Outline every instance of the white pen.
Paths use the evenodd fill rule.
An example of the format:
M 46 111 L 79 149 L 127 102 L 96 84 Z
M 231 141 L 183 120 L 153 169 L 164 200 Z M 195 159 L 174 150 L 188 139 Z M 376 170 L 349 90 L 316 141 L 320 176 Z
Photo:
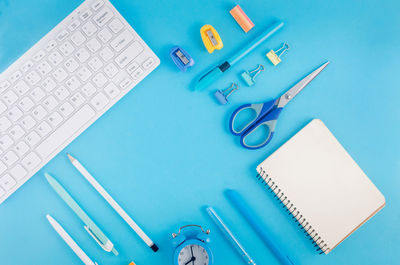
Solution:
M 82 261 L 85 265 L 98 265 L 97 262 L 93 262 L 86 254 L 77 244 L 71 237 L 55 219 L 48 214 L 47 213 L 46 217 L 51 225 L 54 229 L 65 242 L 74 252 Z
M 134 221 L 123 209 L 106 191 L 94 178 L 83 166 L 80 162 L 69 154 L 67 155 L 72 164 L 86 179 L 109 204 L 125 221 L 155 253 L 158 249 L 157 245 L 147 236 L 144 232 Z

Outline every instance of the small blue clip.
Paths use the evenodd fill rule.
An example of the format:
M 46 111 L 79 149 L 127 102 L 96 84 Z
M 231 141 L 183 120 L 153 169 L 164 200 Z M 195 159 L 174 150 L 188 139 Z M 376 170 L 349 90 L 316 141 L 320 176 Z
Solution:
M 226 89 L 222 90 L 217 90 L 214 94 L 214 95 L 218 102 L 222 105 L 224 105 L 228 103 L 228 97 L 235 91 L 239 89 L 239 87 L 236 83 L 232 83 L 230 87 Z
M 194 65 L 194 61 L 192 57 L 182 48 L 178 46 L 175 46 L 170 49 L 170 55 L 172 59 L 175 64 L 181 71 L 186 72 L 186 70 Z
M 250 86 L 254 85 L 255 81 L 255 77 L 263 71 L 264 71 L 264 66 L 260 64 L 257 68 L 249 72 L 250 71 L 246 71 L 241 74 L 241 76 L 245 83 L 249 86 Z

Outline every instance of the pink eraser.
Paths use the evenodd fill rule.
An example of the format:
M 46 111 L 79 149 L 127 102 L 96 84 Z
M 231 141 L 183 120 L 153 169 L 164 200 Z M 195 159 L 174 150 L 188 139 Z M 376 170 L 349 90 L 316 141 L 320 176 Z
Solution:
M 247 32 L 254 27 L 254 24 L 244 12 L 239 5 L 236 5 L 231 11 L 230 9 L 230 13 L 236 21 L 245 32 Z

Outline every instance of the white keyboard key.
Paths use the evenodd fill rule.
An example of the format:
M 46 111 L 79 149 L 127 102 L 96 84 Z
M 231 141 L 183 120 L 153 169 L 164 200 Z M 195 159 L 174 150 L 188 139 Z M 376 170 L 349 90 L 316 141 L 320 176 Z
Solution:
M 83 67 L 79 70 L 78 70 L 77 74 L 80 79 L 85 82 L 86 81 L 89 79 L 92 74 L 90 70 L 86 67 Z
M 32 118 L 33 117 L 29 115 L 25 117 L 21 120 L 21 125 L 27 130 L 31 129 L 32 128 L 36 125 L 36 121 Z
M 75 49 L 72 44 L 68 41 L 64 42 L 64 43 L 60 45 L 59 49 L 62 53 L 65 56 L 69 56 Z
M 93 18 L 93 19 L 99 27 L 101 27 L 105 25 L 113 16 L 113 15 L 112 11 L 108 8 L 104 8 L 96 14 Z
M 67 83 L 65 83 L 70 90 L 73 91 L 77 89 L 81 86 L 81 82 L 74 76 L 72 77 L 65 82 Z M 79 73 L 78 74 L 79 76 Z
M 0 149 L 4 150 L 3 151 L 7 150 L 10 146 L 12 146 L 14 142 L 13 141 L 10 137 L 11 136 L 5 135 L 0 138 Z
M 56 66 L 62 62 L 63 60 L 63 58 L 61 54 L 57 51 L 53 51 L 52 54 L 51 52 L 48 58 L 51 63 L 55 66 Z
M 56 89 L 54 93 L 59 100 L 63 100 L 67 98 L 70 94 L 68 90 L 63 86 L 60 86 L 60 87 Z
M 120 87 L 123 89 L 125 89 L 129 88 L 132 83 L 132 80 L 130 78 L 126 78 L 120 83 Z
M 141 78 L 139 77 L 144 73 L 143 69 L 139 67 L 139 68 L 134 71 L 131 76 L 135 79 Z
M 36 53 L 33 57 L 34 61 L 38 62 L 39 61 L 45 57 L 46 55 L 46 53 L 42 50 L 40 50 L 40 51 Z
M 45 75 L 46 75 L 52 71 L 52 68 L 48 62 L 44 60 L 45 61 L 40 62 L 38 66 L 37 65 L 37 70 L 38 70 L 40 74 Z
M 59 68 L 57 68 L 53 73 L 53 77 L 59 82 L 61 82 L 67 78 L 68 76 L 67 72 L 61 67 Z
M 74 109 L 72 105 L 68 102 L 65 102 L 59 109 L 63 116 L 64 114 L 64 117 L 68 117 L 72 112 L 73 114 Z
M 117 56 L 115 60 L 118 66 L 122 68 L 123 68 L 126 66 L 143 51 L 143 47 L 139 44 L 140 43 L 136 41 L 134 42 L 118 56 Z
M 112 41 L 111 41 L 110 45 L 114 50 L 118 52 L 122 50 L 125 47 L 134 39 L 133 35 L 129 30 L 125 30 Z
M 33 152 L 31 152 L 21 161 L 23 166 L 27 169 L 31 171 L 37 167 L 41 161 L 41 159 Z
M 9 78 L 9 80 L 13 83 L 14 83 L 22 77 L 22 73 L 21 71 L 17 71 L 13 73 Z
M 73 103 L 71 104 L 77 108 L 81 106 L 85 101 L 85 99 L 81 93 L 78 92 L 76 93 L 72 96 L 70 100 Z
M 80 24 L 79 19 L 78 21 L 77 19 L 73 21 L 68 27 L 69 30 L 72 31 L 73 31 L 79 27 L 81 23 Z
M 7 129 L 11 127 L 12 123 L 11 122 L 7 117 L 3 116 L 4 117 L 0 117 L 0 132 L 3 134 Z
M 52 130 L 52 129 L 49 124 L 45 121 L 41 122 L 43 123 L 40 123 L 36 130 L 39 134 L 39 135 L 43 137 L 49 134 Z
M 114 52 L 108 47 L 106 47 L 100 51 L 99 54 L 102 59 L 106 62 L 113 58 L 114 56 Z
M 14 148 L 15 152 L 20 156 L 22 156 L 26 154 L 29 150 L 30 149 L 28 145 L 23 141 L 19 142 Z
M 2 114 L 6 109 L 7 111 L 7 106 L 1 101 L 0 102 L 0 114 Z
M 10 134 L 14 141 L 16 141 L 20 139 L 25 133 L 25 132 L 20 125 L 18 125 L 14 126 L 10 131 Z
M 33 116 L 39 121 L 43 119 L 47 114 L 47 111 L 40 105 L 36 107 L 32 112 Z
M 84 11 L 80 16 L 80 18 L 84 21 L 88 19 L 92 14 L 92 12 L 88 9 Z
M 34 64 L 33 63 L 31 60 L 28 60 L 27 62 L 23 64 L 21 68 L 23 72 L 26 72 L 33 67 Z
M 31 148 L 35 146 L 39 142 L 41 138 L 37 132 L 33 131 L 29 133 L 25 138 L 26 141 Z
M 55 127 L 59 125 L 63 120 L 62 116 L 57 112 L 53 112 L 48 118 L 49 119 L 47 119 L 51 126 Z
M 79 31 L 78 31 L 74 33 L 71 37 L 72 42 L 77 46 L 79 46 L 83 44 L 86 40 L 85 36 Z
M 109 101 L 105 95 L 101 92 L 100 91 L 97 95 L 92 98 L 91 103 L 97 110 L 101 110 L 102 109 L 107 105 Z
M 20 81 L 14 86 L 14 90 L 21 96 L 28 92 L 30 89 L 30 88 L 26 83 L 25 81 Z
M 17 183 L 9 174 L 7 174 L 2 177 L 0 177 L 0 186 L 6 190 L 7 191 L 11 190 Z
M 50 77 L 48 77 L 42 82 L 41 87 L 47 91 L 47 92 L 51 92 L 57 85 L 55 81 Z
M 34 103 L 29 97 L 24 97 L 18 104 L 18 105 L 22 110 L 26 112 L 30 110 L 30 109 L 34 107 L 35 104 Z
M 54 40 L 52 40 L 48 42 L 45 47 L 45 50 L 49 52 L 50 51 L 54 49 L 57 45 L 57 42 Z
M 16 165 L 14 168 L 10 169 L 10 174 L 18 181 L 19 181 L 26 177 L 27 173 L 27 171 L 20 165 Z
M 73 72 L 79 67 L 79 65 L 76 60 L 71 57 L 72 58 L 67 59 L 65 63 L 64 64 L 64 65 L 67 70 L 68 71 L 72 73 Z
M 155 62 L 153 58 L 151 57 L 147 59 L 142 65 L 144 69 L 148 69 L 152 67 Z
M 95 115 L 97 113 L 88 105 L 84 105 L 81 109 L 76 112 L 71 118 L 61 125 L 59 129 L 49 136 L 36 148 L 37 152 L 41 157 L 45 158 L 54 152 L 56 148 L 60 146 L 83 126 L 87 124 Z
M 92 8 L 96 11 L 104 4 L 102 0 L 98 0 L 96 1 L 92 4 Z
M 61 41 L 65 40 L 68 35 L 69 34 L 67 30 L 62 30 L 61 33 L 60 31 L 56 37 L 57 40 L 61 42 Z
M 81 63 L 83 63 L 88 59 L 90 58 L 90 54 L 89 53 L 85 48 L 82 48 L 78 50 L 75 54 L 75 55 Z
M 13 165 L 17 162 L 19 158 L 18 157 L 15 153 L 14 151 L 10 151 L 8 152 L 4 155 L 2 159 L 4 162 L 4 163 L 8 165 L 8 167 L 12 166 Z
M 86 45 L 91 52 L 94 53 L 100 49 L 101 48 L 101 44 L 96 40 L 98 39 L 94 38 L 89 41 L 88 41 Z
M 97 30 L 97 27 L 90 21 L 88 22 L 84 25 L 83 25 L 82 29 L 85 34 L 89 37 L 93 35 Z
M 9 83 L 11 82 L 5 81 L 4 81 L 0 83 L 0 93 L 4 91 L 8 88 L 9 88 L 11 84 Z
M 107 83 L 108 79 L 103 75 L 105 74 L 99 73 L 93 78 L 93 81 L 96 86 L 100 88 L 104 86 Z
M 22 111 L 16 106 L 12 107 L 9 111 L 8 109 L 7 113 L 8 116 L 12 122 L 15 122 L 20 119 L 23 115 Z
M 104 89 L 105 93 L 112 99 L 116 97 L 120 92 L 120 91 L 115 84 L 111 83 L 109 83 Z
M 108 26 L 109 26 L 111 30 L 115 33 L 117 33 L 124 27 L 120 20 L 116 18 L 110 22 Z
M 54 96 L 50 96 L 48 97 L 43 101 L 43 105 L 50 111 L 54 109 L 56 106 L 57 108 L 58 103 L 59 103 L 55 98 Z
M 129 72 L 127 73 L 131 75 L 135 72 L 134 71 L 138 69 L 139 65 L 135 62 L 133 62 L 133 63 L 129 65 L 126 69 L 126 71 Z
M 38 87 L 34 89 L 33 89 L 30 94 L 31 97 L 37 102 L 38 102 L 45 96 L 45 92 L 40 88 Z
M 90 83 L 86 83 L 82 88 L 82 92 L 88 97 L 90 97 L 96 92 L 96 88 Z
M 112 36 L 112 33 L 106 28 L 104 28 L 104 29 L 100 31 L 97 35 L 102 42 L 105 43 L 106 43 L 111 40 Z
M 0 174 L 2 174 L 7 168 L 7 167 L 4 163 L 0 161 Z
M 11 105 L 15 103 L 18 99 L 18 96 L 12 91 L 10 90 L 8 91 L 2 95 L 2 98 L 4 102 L 6 102 L 7 105 Z
M 104 70 L 104 71 L 109 78 L 113 78 L 119 71 L 117 67 L 116 68 L 115 64 L 111 63 L 105 67 Z
M 26 79 L 31 86 L 32 84 L 32 86 L 37 84 L 41 79 L 40 75 L 35 71 L 33 71 L 31 72 L 26 75 Z
M 97 57 L 93 57 L 92 59 L 88 61 L 88 65 L 93 71 L 97 72 L 103 65 L 102 61 Z

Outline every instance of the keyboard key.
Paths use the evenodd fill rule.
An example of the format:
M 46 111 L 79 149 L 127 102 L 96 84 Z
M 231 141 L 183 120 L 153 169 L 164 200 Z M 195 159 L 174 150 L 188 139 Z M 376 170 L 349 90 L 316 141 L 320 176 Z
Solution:
M 120 90 L 114 85 L 116 84 L 110 83 L 104 88 L 105 93 L 112 99 L 116 97 L 120 92 Z
M 14 148 L 15 152 L 20 156 L 22 156 L 26 154 L 29 150 L 30 149 L 28 145 L 23 141 L 19 142 Z
M 114 57 L 114 53 L 109 47 L 105 47 L 105 48 L 101 50 L 99 54 L 102 59 L 106 62 L 113 58 Z
M 63 100 L 67 98 L 70 94 L 68 90 L 64 86 L 60 86 L 60 87 L 56 89 L 54 93 L 55 93 L 56 97 L 60 100 Z
M 12 122 L 15 122 L 20 119 L 23 115 L 22 111 L 16 106 L 12 107 L 9 111 L 8 109 L 7 113 L 8 116 Z
M 33 89 L 31 93 L 30 94 L 33 99 L 37 102 L 38 102 L 45 96 L 45 92 L 40 88 L 38 87 L 34 89 Z M 43 87 L 43 84 L 42 85 Z
M 10 90 L 8 91 L 2 95 L 2 98 L 4 102 L 6 102 L 7 105 L 11 105 L 15 103 L 18 99 L 18 96 L 12 91 Z
M 101 92 L 100 91 L 97 95 L 92 98 L 91 103 L 97 110 L 101 110 L 102 109 L 107 105 L 109 101 L 105 95 Z
M 30 88 L 26 83 L 25 81 L 20 81 L 14 86 L 14 90 L 21 96 L 28 92 L 28 91 Z
M 132 34 L 129 30 L 125 30 L 112 41 L 111 41 L 110 45 L 114 50 L 118 52 L 120 51 L 130 43 L 134 38 Z
M 69 56 L 75 49 L 72 44 L 68 41 L 64 42 L 64 43 L 60 45 L 59 49 L 62 53 L 65 56 Z
M 96 14 L 93 18 L 93 19 L 99 27 L 101 27 L 105 25 L 113 16 L 113 14 L 109 8 L 104 8 Z
M 77 89 L 81 86 L 81 82 L 74 76 L 72 77 L 68 80 L 66 82 L 67 87 L 72 91 L 76 90 Z M 78 75 L 79 77 L 79 73 L 78 71 Z
M 80 24 L 79 19 L 78 21 L 77 19 L 73 21 L 68 27 L 69 30 L 72 31 L 73 31 L 78 28 Z
M 15 153 L 14 151 L 10 151 L 8 152 L 4 155 L 2 159 L 5 164 L 9 166 L 9 167 L 13 165 L 17 162 L 19 158 L 18 157 Z
M 57 40 L 61 42 L 61 41 L 65 40 L 68 35 L 69 34 L 67 30 L 62 30 L 61 33 L 60 31 L 56 37 Z
M 125 89 L 129 88 L 132 83 L 132 80 L 130 78 L 126 78 L 120 83 L 120 87 L 123 89 Z
M 111 30 L 115 33 L 117 33 L 124 27 L 120 20 L 116 18 L 110 22 L 108 26 L 109 26 Z
M 61 54 L 57 51 L 53 51 L 52 54 L 51 52 L 48 58 L 51 63 L 55 66 L 56 66 L 62 62 L 63 60 L 63 58 Z
M 25 133 L 25 132 L 20 125 L 18 125 L 14 126 L 10 131 L 10 134 L 11 136 L 14 140 L 15 141 L 19 140 Z
M 97 36 L 98 36 L 100 40 L 104 43 L 107 43 L 110 39 L 111 41 L 112 35 L 112 33 L 106 28 L 105 28 L 99 32 Z
M 85 99 L 82 95 L 82 94 L 78 92 L 76 93 L 72 96 L 70 100 L 73 103 L 71 104 L 77 108 L 81 106 L 85 101 Z
M 8 149 L 14 142 L 13 141 L 10 137 L 11 136 L 5 135 L 0 138 L 0 149 L 4 151 Z
M 90 97 L 96 92 L 96 88 L 90 83 L 86 83 L 82 88 L 82 92 L 88 97 Z
M 7 174 L 0 178 L 0 186 L 6 190 L 7 191 L 11 190 L 17 183 L 9 174 Z
M 98 0 L 96 1 L 92 4 L 92 8 L 96 11 L 104 4 L 102 0 Z
M 52 130 L 52 129 L 49 124 L 45 121 L 44 121 L 38 126 L 36 131 L 37 131 L 39 135 L 43 137 L 49 134 Z
M 84 21 L 88 19 L 92 14 L 92 12 L 88 9 L 84 11 L 80 16 L 80 18 Z
M 26 72 L 33 67 L 34 64 L 33 63 L 31 60 L 28 60 L 27 62 L 23 64 L 21 68 L 23 72 Z
M 74 110 L 73 106 L 70 103 L 66 102 L 59 108 L 59 109 L 62 114 L 63 115 L 65 116 L 63 117 L 68 117 Z
M 109 78 L 113 78 L 119 71 L 117 67 L 116 68 L 115 64 L 111 63 L 105 67 L 104 70 L 104 71 Z
M 31 152 L 21 161 L 23 166 L 27 169 L 31 171 L 37 167 L 41 161 L 41 159 L 33 152 Z
M 10 169 L 10 174 L 18 181 L 19 181 L 26 177 L 27 173 L 27 171 L 20 165 L 16 165 L 14 168 Z
M 47 111 L 40 105 L 36 107 L 32 112 L 33 116 L 38 120 L 40 121 L 41 120 L 47 115 Z
M 97 40 L 96 38 L 89 40 L 88 43 L 86 45 L 91 52 L 94 53 L 100 49 L 101 48 L 101 44 Z
M 46 53 L 42 50 L 40 50 L 40 51 L 36 53 L 33 57 L 34 61 L 38 62 L 39 61 L 45 57 L 46 55 Z
M 13 73 L 9 78 L 9 80 L 13 83 L 14 83 L 22 77 L 22 73 L 21 71 L 17 71 Z
M 47 92 L 51 92 L 57 85 L 55 81 L 50 77 L 48 77 L 42 82 L 41 87 L 47 91 Z
M 100 88 L 104 86 L 107 83 L 108 79 L 103 75 L 105 74 L 99 73 L 93 78 L 93 81 L 96 86 Z
M 7 168 L 7 167 L 4 163 L 0 161 L 0 174 L 2 174 Z
M 86 67 L 83 67 L 79 70 L 78 70 L 77 74 L 80 79 L 85 82 L 86 81 L 89 79 L 92 74 L 90 70 Z
M 131 76 L 135 79 L 141 78 L 140 77 L 143 73 L 144 72 L 142 68 L 139 67 L 139 68 L 134 71 Z
M 67 70 L 68 71 L 72 73 L 73 72 L 79 67 L 79 65 L 75 59 L 71 58 L 70 58 L 68 59 L 67 59 L 65 63 L 64 64 L 64 65 Z
M 97 71 L 103 66 L 103 64 L 101 60 L 97 57 L 93 57 L 92 59 L 88 61 L 88 65 L 92 70 L 96 72 Z
M 34 127 L 36 123 L 36 121 L 32 118 L 33 117 L 29 115 L 25 117 L 21 120 L 21 125 L 27 130 L 28 130 Z
M 51 126 L 55 127 L 59 125 L 63 120 L 62 116 L 57 112 L 53 112 L 48 118 L 49 119 L 47 119 Z
M 85 36 L 79 31 L 78 31 L 72 35 L 71 38 L 72 42 L 77 46 L 79 46 L 83 44 L 86 40 Z
M 0 93 L 4 91 L 8 88 L 9 88 L 11 84 L 9 83 L 11 82 L 5 81 L 4 81 L 0 83 Z
M 34 107 L 35 104 L 34 103 L 29 97 L 24 97 L 18 104 L 18 105 L 22 110 L 26 112 L 30 110 L 30 109 Z
M 43 105 L 50 111 L 54 109 L 56 106 L 57 108 L 58 103 L 59 103 L 55 98 L 54 96 L 50 96 L 48 97 L 43 101 Z
M 6 109 L 7 111 L 7 106 L 1 101 L 0 102 L 0 114 L 2 114 Z
M 68 76 L 67 72 L 61 67 L 59 68 L 57 68 L 53 73 L 53 77 L 59 82 L 61 82 L 67 78 Z
M 126 69 L 128 73 L 128 74 L 132 75 L 134 71 L 138 69 L 139 65 L 135 62 L 133 62 L 133 63 L 129 65 Z
M 76 112 L 71 118 L 61 125 L 59 129 L 49 136 L 36 148 L 37 152 L 41 157 L 46 158 L 55 151 L 55 149 L 64 144 L 66 140 L 67 140 L 75 133 L 84 126 L 95 116 L 96 112 L 88 105 L 84 105 L 81 109 Z
M 49 52 L 50 51 L 54 49 L 57 45 L 57 42 L 54 40 L 52 40 L 48 42 L 45 47 L 45 50 Z
M 83 25 L 82 29 L 85 34 L 90 37 L 91 36 L 97 31 L 97 27 L 90 21 L 88 22 L 84 25 Z
M 153 66 L 154 62 L 155 62 L 153 58 L 151 57 L 147 59 L 142 65 L 144 69 L 148 69 Z
M 12 123 L 11 122 L 8 118 L 3 116 L 3 117 L 0 118 L 0 132 L 4 133 L 7 129 L 11 127 Z
M 39 142 L 41 138 L 37 132 L 33 131 L 29 133 L 25 138 L 26 141 L 31 148 L 35 146 Z
M 82 48 L 78 50 L 75 54 L 75 55 L 81 63 L 83 63 L 88 59 L 90 58 L 90 54 L 89 53 L 85 48 Z
M 48 62 L 44 60 L 45 61 L 40 62 L 38 66 L 37 65 L 37 70 L 38 70 L 40 74 L 45 75 L 46 75 L 52 71 L 52 68 Z
M 26 75 L 26 79 L 30 85 L 36 85 L 41 79 L 40 75 L 35 71 L 33 71 L 31 72 Z
M 143 47 L 139 44 L 140 43 L 136 41 L 132 44 L 126 49 L 118 56 L 117 56 L 115 60 L 118 66 L 122 68 L 123 68 L 126 66 L 143 51 Z

